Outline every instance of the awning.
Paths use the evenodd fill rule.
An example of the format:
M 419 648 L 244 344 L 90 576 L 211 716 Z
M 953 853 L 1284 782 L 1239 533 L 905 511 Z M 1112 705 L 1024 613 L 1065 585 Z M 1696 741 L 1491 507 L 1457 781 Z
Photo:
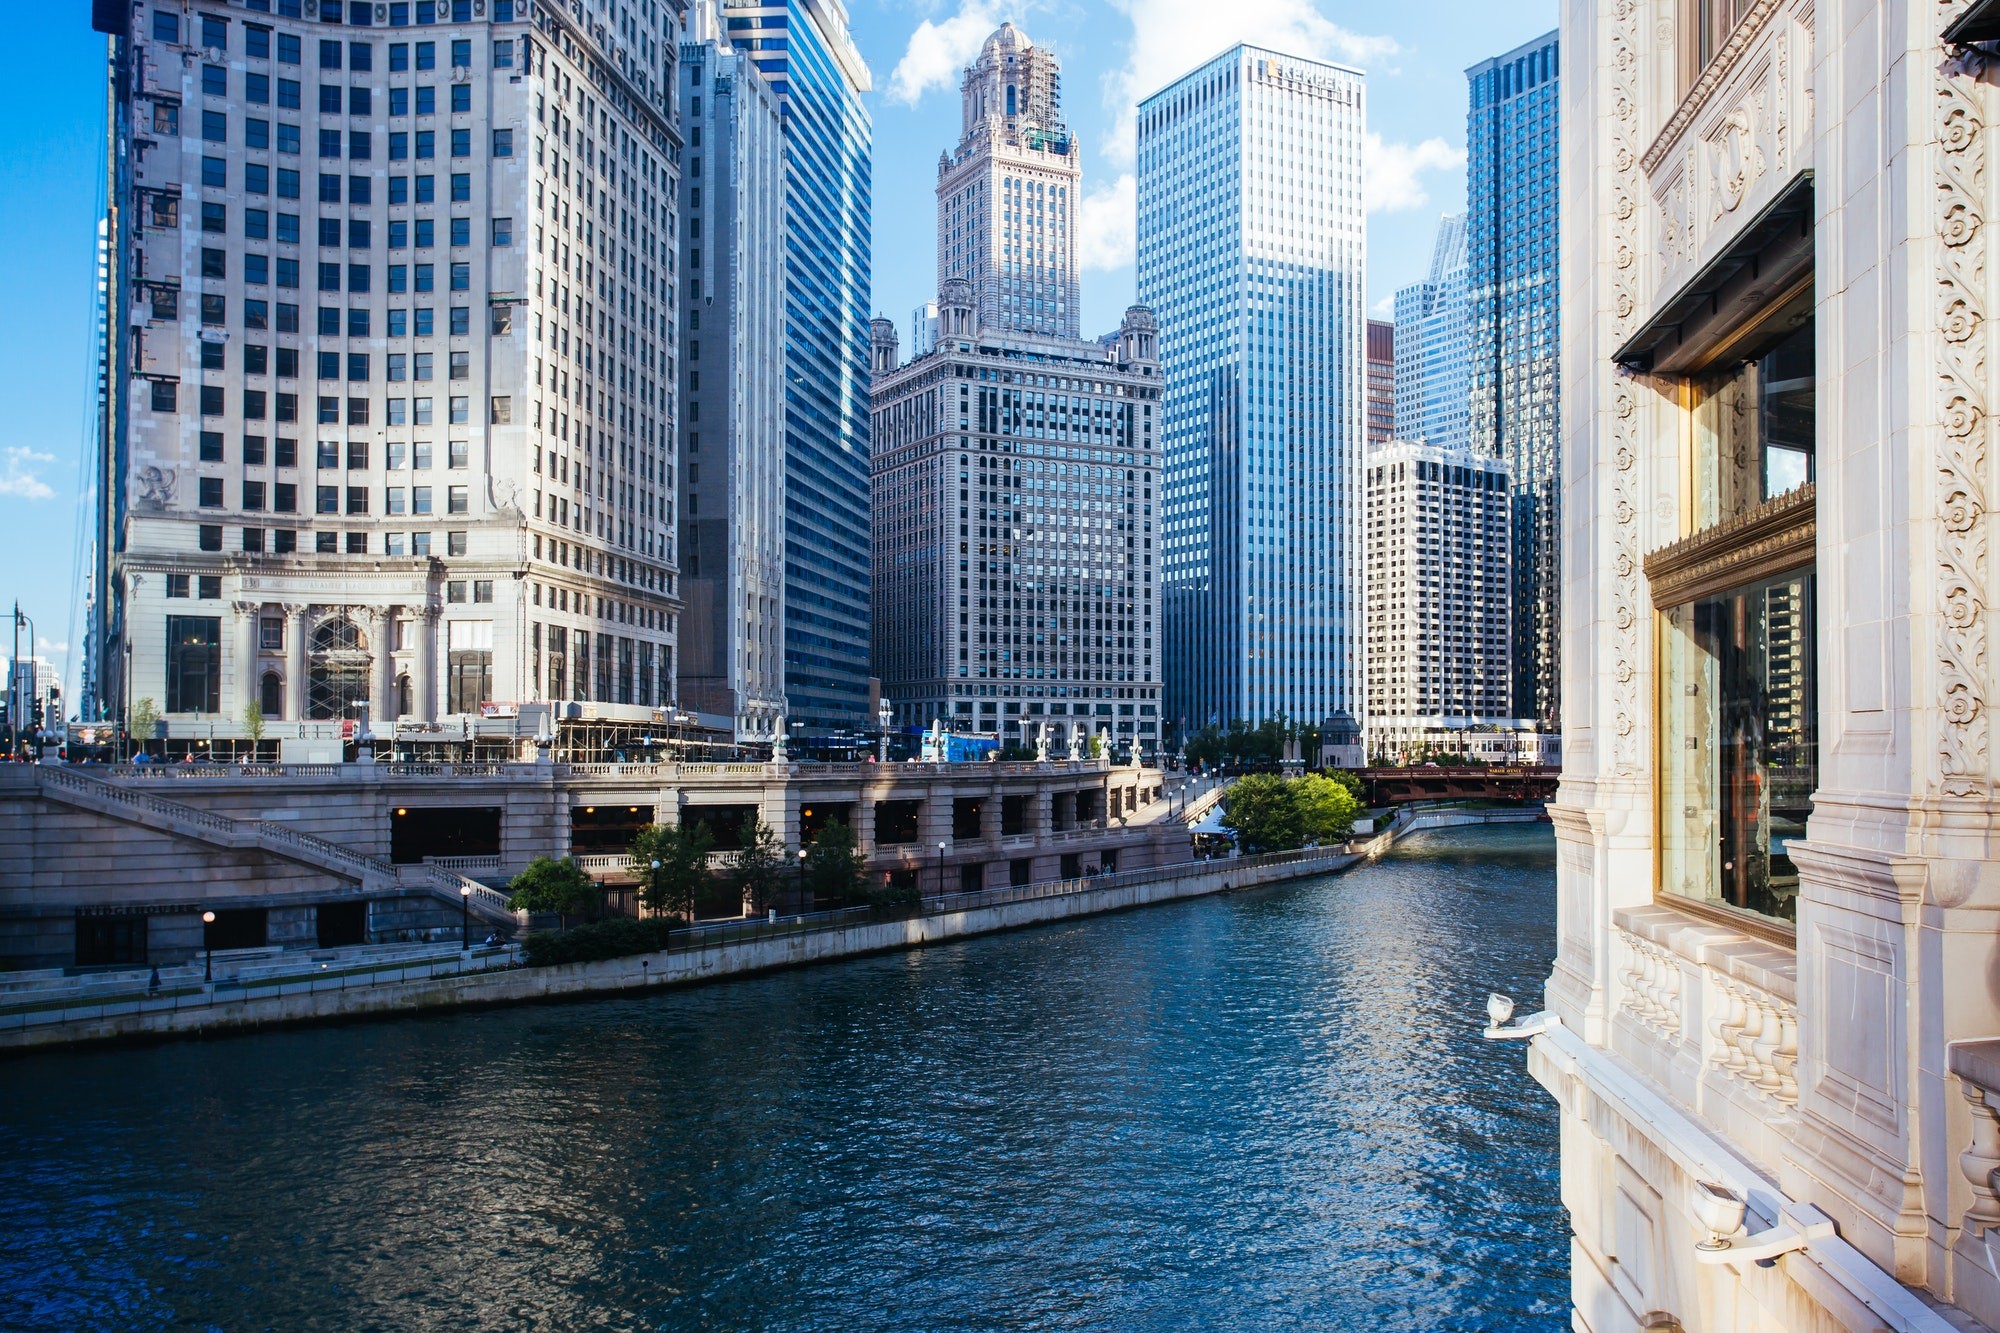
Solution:
M 1639 373 L 1684 373 L 1708 361 L 1720 346 L 1752 322 L 1769 327 L 1759 315 L 1780 305 L 1799 301 L 1802 313 L 1810 307 L 1807 295 L 1813 271 L 1813 179 L 1810 171 L 1803 173 L 1734 236 L 1732 243 L 1667 300 L 1612 356 L 1617 364 Z
M 1974 0 L 1959 17 L 1943 30 L 1941 37 L 1945 44 L 1961 46 L 1983 42 L 2000 41 L 2000 0 Z

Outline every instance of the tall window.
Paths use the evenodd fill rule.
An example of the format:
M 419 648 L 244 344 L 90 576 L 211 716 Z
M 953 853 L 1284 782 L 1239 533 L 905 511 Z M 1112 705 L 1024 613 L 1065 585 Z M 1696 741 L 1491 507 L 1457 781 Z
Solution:
M 492 698 L 492 653 L 488 651 L 454 651 L 449 653 L 449 690 L 448 711 L 455 714 L 478 713 L 481 702 Z
M 220 617 L 168 616 L 167 623 L 166 713 L 220 712 Z
M 1661 891 L 1784 920 L 1795 920 L 1799 877 L 1787 851 L 1804 834 L 1817 781 L 1816 581 L 1814 575 L 1814 448 L 1815 392 L 1813 326 L 1763 337 L 1749 355 L 1732 357 L 1695 380 L 1692 441 L 1687 469 L 1689 534 L 1645 562 L 1661 624 L 1659 684 Z
M 358 627 L 343 615 L 327 619 L 314 628 L 310 641 L 306 705 L 307 719 L 328 720 L 355 718 L 369 700 L 368 681 L 372 659 Z
M 265 672 L 260 681 L 260 711 L 265 720 L 280 720 L 283 716 L 283 687 L 281 677 L 276 672 Z
M 1680 53 L 1683 87 L 1691 87 L 1711 61 L 1718 55 L 1730 36 L 1753 7 L 1755 0 L 1680 0 Z

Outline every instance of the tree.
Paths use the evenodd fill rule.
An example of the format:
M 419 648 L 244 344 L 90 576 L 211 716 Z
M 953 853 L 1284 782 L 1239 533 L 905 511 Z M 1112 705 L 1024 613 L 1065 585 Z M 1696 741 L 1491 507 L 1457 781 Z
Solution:
M 253 700 L 245 704 L 243 712 L 243 726 L 246 736 L 252 741 L 254 758 L 254 747 L 262 740 L 264 733 L 264 720 L 260 703 Z
M 714 840 L 705 824 L 697 823 L 675 827 L 654 824 L 639 832 L 630 852 L 632 868 L 641 885 L 641 900 L 649 910 L 677 915 L 692 922 L 698 897 L 711 880 L 707 859 Z
M 150 697 L 143 697 L 134 704 L 129 721 L 129 733 L 133 742 L 141 749 L 153 739 L 160 719 L 155 701 Z
M 1298 848 L 1305 840 L 1304 824 L 1293 784 L 1275 775 L 1253 774 L 1239 779 L 1229 789 L 1225 799 L 1224 826 L 1236 832 L 1239 842 L 1246 854 Z
M 1349 836 L 1359 805 L 1345 784 L 1324 775 L 1312 774 L 1293 780 L 1289 785 L 1298 813 L 1302 831 L 1308 840 L 1323 844 L 1342 842 Z
M 510 882 L 511 895 L 508 904 L 512 910 L 534 913 L 558 913 L 566 916 L 597 910 L 602 906 L 603 893 L 601 887 L 571 858 L 556 859 L 538 856 Z
M 774 904 L 783 888 L 786 872 L 784 847 L 774 831 L 753 817 L 745 822 L 742 832 L 743 849 L 738 852 L 732 874 L 732 882 L 753 913 L 762 912 Z
M 862 895 L 865 875 L 865 857 L 859 850 L 852 830 L 844 821 L 834 820 L 823 827 L 807 850 L 804 873 L 807 887 L 816 901 L 848 902 Z

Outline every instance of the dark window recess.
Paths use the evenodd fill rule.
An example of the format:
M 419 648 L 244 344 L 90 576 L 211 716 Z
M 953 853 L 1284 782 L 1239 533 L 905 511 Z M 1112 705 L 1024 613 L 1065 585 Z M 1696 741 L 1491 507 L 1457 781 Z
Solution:
M 959 869 L 959 892 L 977 892 L 985 888 L 985 866 L 981 863 L 962 864 Z
M 953 800 L 953 840 L 958 841 L 978 841 L 982 836 L 982 817 L 984 801 L 978 798 L 958 798 Z
M 653 823 L 654 807 L 649 805 L 609 804 L 571 807 L 571 850 L 574 855 L 599 854 L 621 854 L 629 851 L 638 833 Z
M 682 816 L 684 825 L 700 824 L 707 828 L 711 836 L 713 850 L 722 851 L 740 850 L 745 844 L 746 825 L 758 817 L 758 807 L 754 805 L 707 805 L 687 807 Z
M 826 803 L 814 802 L 801 808 L 801 840 L 807 844 L 815 842 L 820 834 L 829 824 L 837 822 L 853 827 L 852 805 L 842 803 Z
M 216 950 L 259 948 L 268 944 L 268 910 L 260 908 L 216 910 L 214 922 L 204 925 L 204 948 Z
M 914 843 L 919 840 L 919 823 L 923 803 L 919 800 L 893 800 L 876 802 L 876 844 L 883 845 Z
M 1081 855 L 1077 853 L 1066 853 L 1061 856 L 1060 876 L 1065 879 L 1081 878 L 1082 874 L 1082 866 Z
M 1009 861 L 1009 884 L 1016 887 L 1030 885 L 1033 881 L 1033 859 L 1023 858 Z
M 142 964 L 148 961 L 148 917 L 143 915 L 79 915 L 75 918 L 75 962 L 78 967 Z
M 1028 832 L 1027 823 L 1030 797 L 1023 795 L 1011 795 L 1003 797 L 1002 822 L 1002 836 L 1022 836 Z
M 367 905 L 365 901 L 320 904 L 316 910 L 317 945 L 326 948 L 366 944 Z
M 499 856 L 500 852 L 501 811 L 500 807 L 395 807 L 391 819 L 391 861 L 396 864 L 417 864 L 427 857 Z

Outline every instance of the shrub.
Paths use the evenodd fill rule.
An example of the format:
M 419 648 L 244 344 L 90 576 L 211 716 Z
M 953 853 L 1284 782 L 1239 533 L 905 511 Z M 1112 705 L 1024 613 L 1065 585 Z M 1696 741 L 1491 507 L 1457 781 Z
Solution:
M 595 910 L 601 906 L 604 892 L 570 857 L 559 860 L 543 856 L 534 858 L 510 883 L 511 894 L 508 904 L 511 910 L 569 914 Z
M 672 933 L 678 923 L 669 918 L 656 917 L 647 919 L 614 918 L 580 926 L 564 932 L 536 932 L 529 934 L 524 942 L 524 959 L 529 966 L 598 961 L 658 951 L 668 947 Z

